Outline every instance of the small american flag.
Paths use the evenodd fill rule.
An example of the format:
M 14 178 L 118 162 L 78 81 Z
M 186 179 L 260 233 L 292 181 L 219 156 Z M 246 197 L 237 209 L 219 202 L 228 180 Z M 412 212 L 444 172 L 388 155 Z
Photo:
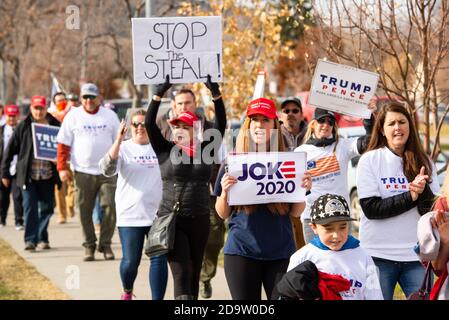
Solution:
M 333 155 L 316 160 L 308 161 L 307 164 L 307 168 L 313 177 L 331 173 L 339 171 L 340 169 L 339 163 L 334 153 Z

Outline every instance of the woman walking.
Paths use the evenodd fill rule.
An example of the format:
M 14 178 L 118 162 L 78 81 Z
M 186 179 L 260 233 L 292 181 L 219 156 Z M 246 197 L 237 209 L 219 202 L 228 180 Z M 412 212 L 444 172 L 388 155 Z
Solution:
M 229 206 L 228 201 L 229 190 L 238 180 L 226 172 L 224 167 L 222 167 L 217 178 L 216 188 L 215 192 L 217 196 L 216 207 L 217 212 L 222 219 L 229 219 L 229 228 L 227 240 L 224 249 L 224 265 L 226 278 L 233 300 L 260 300 L 262 285 L 265 290 L 267 298 L 271 298 L 276 282 L 287 270 L 290 256 L 296 251 L 291 221 L 289 215 L 299 217 L 305 206 L 305 202 L 293 203 L 270 203 L 257 205 Z M 239 133 L 235 151 L 239 153 L 245 152 L 286 151 L 277 116 L 275 104 L 271 99 L 259 98 L 249 104 L 246 113 L 247 117 Z M 302 187 L 310 190 L 311 184 L 310 175 L 306 174 L 304 178 Z
M 363 153 L 366 149 L 368 143 L 372 125 L 371 119 L 363 121 L 367 135 L 359 138 L 341 138 L 338 134 L 338 127 L 334 113 L 326 110 L 317 108 L 314 114 L 314 118 L 309 124 L 304 139 L 304 143 L 294 151 L 302 151 L 307 153 L 307 168 L 312 175 L 313 187 L 310 192 L 306 197 L 306 208 L 301 217 L 303 228 L 305 242 L 309 243 L 315 235 L 310 226 L 311 221 L 310 218 L 311 207 L 316 199 L 323 195 L 328 193 L 343 196 L 349 204 L 350 203 L 347 182 L 348 163 L 350 159 Z M 368 107 L 371 112 L 375 109 L 375 103 L 372 99 Z
M 214 139 L 202 141 L 198 138 L 202 135 L 195 126 L 198 122 L 197 116 L 190 111 L 182 112 L 169 122 L 173 127 L 173 141 L 166 140 L 157 125 L 156 120 L 161 98 L 170 87 L 169 76 L 167 76 L 165 83 L 158 85 L 148 108 L 145 124 L 150 136 L 151 143 L 159 161 L 163 185 L 162 200 L 157 214 L 161 216 L 171 213 L 176 201 L 181 205 L 176 217 L 174 247 L 172 251 L 168 253 L 168 260 L 174 281 L 174 295 L 176 300 L 197 300 L 199 288 L 199 280 L 203 256 L 209 233 L 210 222 L 209 217 L 209 208 L 210 194 L 208 185 L 214 163 L 213 158 L 217 156 L 226 125 L 226 115 L 218 84 L 212 82 L 209 75 L 205 86 L 211 91 L 216 117 L 214 127 L 217 131 Z M 203 151 L 212 149 L 212 154 L 206 156 Z
M 136 278 L 141 258 L 145 238 L 150 229 L 156 214 L 162 195 L 162 185 L 158 161 L 150 142 L 144 123 L 146 111 L 138 108 L 131 116 L 131 139 L 123 141 L 127 131 L 126 123 L 122 120 L 115 142 L 100 162 L 100 166 L 104 175 L 109 177 L 118 174 L 117 187 L 115 194 L 115 198 L 117 217 L 117 223 L 123 254 L 120 266 L 120 273 L 123 289 L 122 300 L 132 300 L 134 282 Z M 165 293 L 168 275 L 168 269 L 165 255 L 150 258 L 149 281 L 153 300 L 162 300 Z

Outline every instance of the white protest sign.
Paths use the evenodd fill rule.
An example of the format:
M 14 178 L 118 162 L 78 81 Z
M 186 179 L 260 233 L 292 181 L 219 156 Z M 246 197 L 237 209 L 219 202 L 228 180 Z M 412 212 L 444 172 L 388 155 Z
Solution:
M 302 202 L 305 198 L 305 189 L 301 187 L 302 181 L 306 167 L 306 153 L 302 152 L 270 152 L 266 153 L 256 152 L 241 154 L 230 154 L 227 159 L 228 173 L 239 181 L 231 187 L 229 191 L 229 205 L 244 205 L 281 202 L 288 203 Z
M 376 92 L 379 74 L 360 69 L 319 59 L 317 63 L 311 86 L 309 99 L 308 103 L 313 106 L 356 117 L 368 119 L 371 114 L 367 107 L 369 101 Z
M 266 75 L 265 71 L 259 71 L 257 77 L 252 100 L 253 100 L 264 97 L 265 81 L 265 75 Z
M 222 69 L 222 22 L 220 16 L 208 16 L 204 17 L 169 17 L 147 18 L 132 18 L 132 25 L 134 84 L 151 84 L 164 82 L 166 75 L 170 76 L 170 83 L 205 82 L 209 73 L 214 82 L 222 81 L 223 74 Z

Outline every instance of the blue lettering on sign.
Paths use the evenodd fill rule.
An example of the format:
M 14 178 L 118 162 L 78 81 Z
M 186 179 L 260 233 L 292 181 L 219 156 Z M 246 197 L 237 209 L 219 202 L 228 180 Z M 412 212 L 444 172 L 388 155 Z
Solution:
M 342 88 L 347 88 L 349 84 L 350 90 L 360 92 L 366 93 L 372 91 L 371 87 L 366 85 L 364 85 L 362 90 L 362 84 L 354 82 L 349 82 L 348 80 L 340 79 L 325 74 L 321 74 L 319 75 L 321 83 L 324 83 L 335 86 L 338 86 Z
M 276 177 L 279 181 L 275 182 L 271 182 L 264 183 L 260 182 L 256 183 L 259 188 L 257 195 L 267 195 L 289 193 L 293 193 L 296 188 L 295 182 L 292 180 L 285 182 L 282 180 L 295 178 L 295 161 L 286 161 L 284 162 L 269 163 L 265 164 L 257 162 L 252 164 L 248 167 L 248 164 L 244 163 L 242 165 L 242 174 L 236 178 L 240 181 L 244 181 L 250 178 L 254 180 L 259 181 L 265 178 L 272 180 Z

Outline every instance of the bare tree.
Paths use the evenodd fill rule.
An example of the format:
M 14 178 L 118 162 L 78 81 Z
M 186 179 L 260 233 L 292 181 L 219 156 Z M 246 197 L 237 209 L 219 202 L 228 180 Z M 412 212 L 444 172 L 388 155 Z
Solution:
M 380 76 L 379 86 L 387 96 L 402 99 L 412 111 L 423 108 L 424 140 L 424 149 L 435 159 L 440 151 L 439 136 L 443 119 L 449 109 L 448 107 L 438 122 L 437 106 L 448 99 L 448 90 L 441 90 L 441 84 L 436 81 L 438 73 L 445 72 L 442 62 L 449 56 L 449 0 L 407 0 L 401 3 L 391 0 L 353 0 L 349 1 L 339 0 L 331 0 L 326 3 L 327 7 L 321 9 L 321 14 L 318 20 L 321 26 L 318 41 L 326 50 L 329 58 L 338 62 L 377 72 Z M 434 148 L 430 150 L 430 135 L 429 110 L 434 114 L 435 141 Z

